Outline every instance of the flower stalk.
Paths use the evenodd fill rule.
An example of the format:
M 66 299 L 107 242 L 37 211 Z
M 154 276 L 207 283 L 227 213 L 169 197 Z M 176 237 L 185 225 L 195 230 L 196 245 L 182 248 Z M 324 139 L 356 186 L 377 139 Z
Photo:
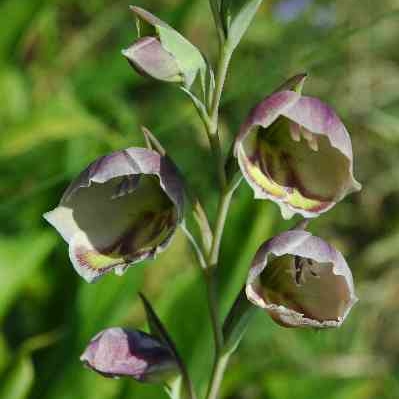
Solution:
M 316 98 L 301 95 L 307 74 L 296 75 L 254 107 L 243 124 L 228 154 L 224 155 L 220 138 L 219 119 L 222 96 L 232 55 L 249 26 L 263 0 L 209 0 L 218 36 L 219 48 L 216 76 L 201 51 L 167 23 L 140 7 L 130 7 L 140 24 L 144 24 L 150 36 L 142 36 L 122 52 L 134 69 L 144 76 L 160 81 L 180 84 L 180 88 L 189 96 L 204 125 L 215 164 L 218 181 L 218 204 L 214 223 L 210 223 L 205 209 L 162 145 L 148 129 L 142 128 L 147 148 L 127 148 L 99 158 L 89 165 L 69 186 L 57 207 L 43 216 L 55 227 L 68 244 L 71 263 L 79 274 L 89 283 L 112 271 L 120 275 L 137 263 L 154 257 L 168 247 L 178 227 L 182 228 L 195 250 L 204 278 L 214 341 L 214 362 L 205 399 L 217 399 L 229 359 L 242 339 L 251 317 L 257 308 L 263 309 L 275 322 L 285 327 L 335 328 L 341 326 L 357 299 L 351 272 L 342 254 L 328 243 L 306 231 L 307 220 L 263 243 L 255 254 L 244 286 L 223 323 L 219 313 L 218 270 L 222 240 L 233 194 L 244 178 L 253 190 L 255 198 L 271 200 L 280 206 L 282 216 L 287 219 L 297 213 L 308 219 L 319 216 L 333 207 L 348 194 L 360 190 L 361 186 L 354 178 L 352 143 L 344 124 L 330 107 Z M 198 399 L 187 368 L 168 332 L 145 297 L 141 294 L 151 334 L 119 327 L 105 329 L 91 340 L 81 358 L 86 366 L 107 378 L 131 377 L 141 382 L 163 383 L 171 399 Z M 190 220 L 195 222 L 191 231 Z
M 220 9 L 218 0 L 209 0 L 209 2 L 213 17 L 216 29 L 219 42 L 219 46 L 222 47 L 223 44 L 225 39 L 225 34 L 224 34 L 222 22 L 220 14 Z
M 213 369 L 207 393 L 207 399 L 216 399 L 218 394 L 223 377 L 228 361 L 229 355 L 223 354 L 224 342 L 222 324 L 219 316 L 218 303 L 218 290 L 217 277 L 216 273 L 219 260 L 220 248 L 223 235 L 224 229 L 235 187 L 229 187 L 226 176 L 225 167 L 225 162 L 220 141 L 219 132 L 219 118 L 221 99 L 229 66 L 233 51 L 225 44 L 221 48 L 219 58 L 215 83 L 215 87 L 207 118 L 200 117 L 203 121 L 210 143 L 212 152 L 216 160 L 220 189 L 219 200 L 211 247 L 207 258 L 208 260 L 207 267 L 204 271 L 204 275 L 207 288 L 207 294 L 215 345 L 215 356 Z M 215 2 L 211 1 L 211 5 L 215 5 Z

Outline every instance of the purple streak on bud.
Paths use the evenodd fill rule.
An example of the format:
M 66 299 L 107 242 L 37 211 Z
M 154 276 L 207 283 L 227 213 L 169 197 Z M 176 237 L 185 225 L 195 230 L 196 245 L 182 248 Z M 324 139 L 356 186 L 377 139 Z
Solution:
M 131 377 L 138 381 L 145 382 L 158 382 L 162 381 L 169 376 L 178 373 L 178 369 L 176 361 L 174 357 L 168 348 L 164 346 L 156 339 L 150 335 L 140 331 L 131 331 L 120 328 L 111 328 L 101 332 L 94 337 L 85 350 L 80 359 L 88 367 L 106 377 L 114 378 L 121 377 Z
M 133 67 L 142 75 L 147 75 L 153 78 L 170 82 L 180 82 L 183 80 L 177 63 L 173 55 L 166 51 L 158 39 L 154 37 L 144 37 L 140 39 L 127 49 L 123 50 L 122 53 Z

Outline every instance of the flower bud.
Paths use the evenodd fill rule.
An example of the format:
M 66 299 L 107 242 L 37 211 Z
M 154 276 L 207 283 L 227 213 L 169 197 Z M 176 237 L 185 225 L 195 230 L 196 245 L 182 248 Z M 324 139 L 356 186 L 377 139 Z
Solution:
M 87 167 L 70 185 L 64 194 L 58 207 L 44 215 L 45 219 L 56 228 L 69 245 L 69 255 L 74 267 L 79 274 L 90 283 L 104 274 L 112 270 L 121 275 L 129 266 L 146 259 L 153 258 L 167 247 L 178 225 L 183 221 L 183 185 L 176 168 L 169 158 L 151 150 L 140 148 L 129 148 L 100 158 Z
M 180 82 L 189 90 L 199 74 L 201 76 L 202 84 L 205 78 L 206 63 L 200 51 L 179 33 L 166 23 L 147 11 L 139 7 L 132 6 L 131 9 L 137 17 L 139 22 L 145 23 L 152 30 L 152 34 L 141 38 L 134 43 L 127 49 L 121 52 L 128 60 L 131 65 L 140 73 L 162 81 L 173 82 Z
M 261 246 L 255 256 L 247 279 L 246 288 L 247 298 L 254 304 L 266 310 L 275 321 L 281 325 L 288 327 L 313 327 L 317 328 L 338 327 L 342 324 L 357 299 L 355 295 L 352 274 L 342 254 L 321 239 L 301 229 L 294 229 L 275 236 Z
M 182 82 L 183 80 L 177 63 L 174 57 L 162 47 L 162 45 L 158 39 L 154 37 L 144 37 L 140 39 L 127 49 L 122 51 L 122 53 L 128 60 L 131 65 L 142 75 L 147 75 L 152 78 L 169 82 Z
M 300 75 L 291 79 L 276 92 L 268 97 L 255 107 L 241 128 L 235 144 L 235 153 L 244 177 L 253 189 L 256 198 L 272 200 L 280 206 L 283 216 L 288 219 L 297 213 L 309 218 L 315 217 L 330 209 L 348 194 L 360 190 L 361 186 L 353 177 L 353 157 L 351 140 L 346 128 L 332 109 L 318 99 L 301 95 L 300 91 L 306 76 Z
M 178 366 L 174 357 L 169 349 L 152 336 L 140 331 L 131 331 L 120 328 L 111 328 L 103 331 L 93 338 L 85 350 L 80 359 L 88 367 L 106 377 L 114 378 L 127 376 L 141 382 L 160 382 L 164 381 L 170 377 L 179 373 Z

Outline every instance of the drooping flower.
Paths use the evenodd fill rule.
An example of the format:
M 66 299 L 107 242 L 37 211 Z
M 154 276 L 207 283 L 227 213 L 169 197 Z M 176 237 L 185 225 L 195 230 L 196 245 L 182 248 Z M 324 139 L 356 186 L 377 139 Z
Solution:
M 87 167 L 69 186 L 63 196 L 58 207 L 44 215 L 45 219 L 54 226 L 69 245 L 69 255 L 74 267 L 79 274 L 89 282 L 114 269 L 117 274 L 122 274 L 130 266 L 140 261 L 153 258 L 167 247 L 176 229 L 183 217 L 183 200 L 184 196 L 183 185 L 176 168 L 169 158 L 154 151 L 142 148 L 130 148 L 99 158 Z
M 247 279 L 246 288 L 247 298 L 254 304 L 266 310 L 277 323 L 287 327 L 313 327 L 317 328 L 338 327 L 342 324 L 352 307 L 357 301 L 351 272 L 342 254 L 323 240 L 302 229 L 294 229 L 280 234 L 265 242 L 259 249 L 255 256 Z
M 176 360 L 170 350 L 154 337 L 141 331 L 136 330 L 132 331 L 120 328 L 109 328 L 96 335 L 91 341 L 80 358 L 81 361 L 88 367 L 106 377 L 114 378 L 119 377 L 131 377 L 140 382 L 160 382 L 165 380 L 169 377 L 179 373 L 179 369 Z
M 271 199 L 280 206 L 284 218 L 290 218 L 297 212 L 307 218 L 315 217 L 330 209 L 348 194 L 360 190 L 361 186 L 353 177 L 353 157 L 351 140 L 346 128 L 332 109 L 318 99 L 301 95 L 300 92 L 306 76 L 299 75 L 291 79 L 276 92 L 264 100 L 254 108 L 241 128 L 235 144 L 235 152 L 243 175 L 254 191 L 256 199 Z
M 122 50 L 122 54 L 126 57 L 130 64 L 140 73 L 162 81 L 182 83 L 189 90 L 199 74 L 201 78 L 203 84 L 204 83 L 206 68 L 206 63 L 200 51 L 179 33 L 165 22 L 161 20 L 149 12 L 139 7 L 131 6 L 131 10 L 135 13 L 140 23 L 144 23 L 150 31 L 149 35 L 143 36 L 133 43 L 129 48 Z M 139 34 L 142 33 L 140 28 Z

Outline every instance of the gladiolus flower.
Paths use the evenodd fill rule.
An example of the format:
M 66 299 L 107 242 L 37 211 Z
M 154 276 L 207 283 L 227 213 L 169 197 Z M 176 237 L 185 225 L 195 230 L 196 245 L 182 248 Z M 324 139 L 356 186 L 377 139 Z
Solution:
M 44 215 L 45 219 L 54 226 L 69 245 L 69 255 L 74 267 L 79 274 L 90 283 L 104 274 L 113 270 L 120 275 L 130 266 L 140 261 L 153 258 L 167 247 L 176 229 L 183 217 L 183 186 L 176 168 L 170 160 L 154 151 L 141 148 L 129 148 L 100 158 L 87 167 L 70 185 L 64 194 L 58 207 Z
M 357 299 L 355 295 L 352 274 L 342 254 L 321 239 L 301 229 L 294 229 L 276 236 L 263 244 L 259 249 L 255 256 L 247 279 L 246 288 L 247 298 L 254 304 L 266 310 L 277 323 L 287 327 L 313 327 L 317 328 L 338 327 L 342 324 Z
M 82 355 L 80 359 L 86 366 L 102 375 L 106 377 L 114 378 L 127 376 L 141 382 L 160 382 L 179 372 L 178 365 L 171 351 L 152 336 L 140 331 L 131 331 L 120 328 L 111 328 L 101 332 L 93 338 Z
M 289 80 L 279 91 L 268 97 L 255 107 L 241 128 L 235 144 L 235 152 L 243 175 L 254 191 L 256 199 L 271 199 L 280 206 L 284 218 L 290 218 L 297 212 L 307 218 L 315 217 L 330 209 L 348 194 L 360 190 L 361 186 L 353 177 L 353 157 L 351 140 L 346 128 L 331 108 L 316 98 L 307 97 L 294 90 L 295 86 L 302 88 L 306 75 L 299 75 Z

